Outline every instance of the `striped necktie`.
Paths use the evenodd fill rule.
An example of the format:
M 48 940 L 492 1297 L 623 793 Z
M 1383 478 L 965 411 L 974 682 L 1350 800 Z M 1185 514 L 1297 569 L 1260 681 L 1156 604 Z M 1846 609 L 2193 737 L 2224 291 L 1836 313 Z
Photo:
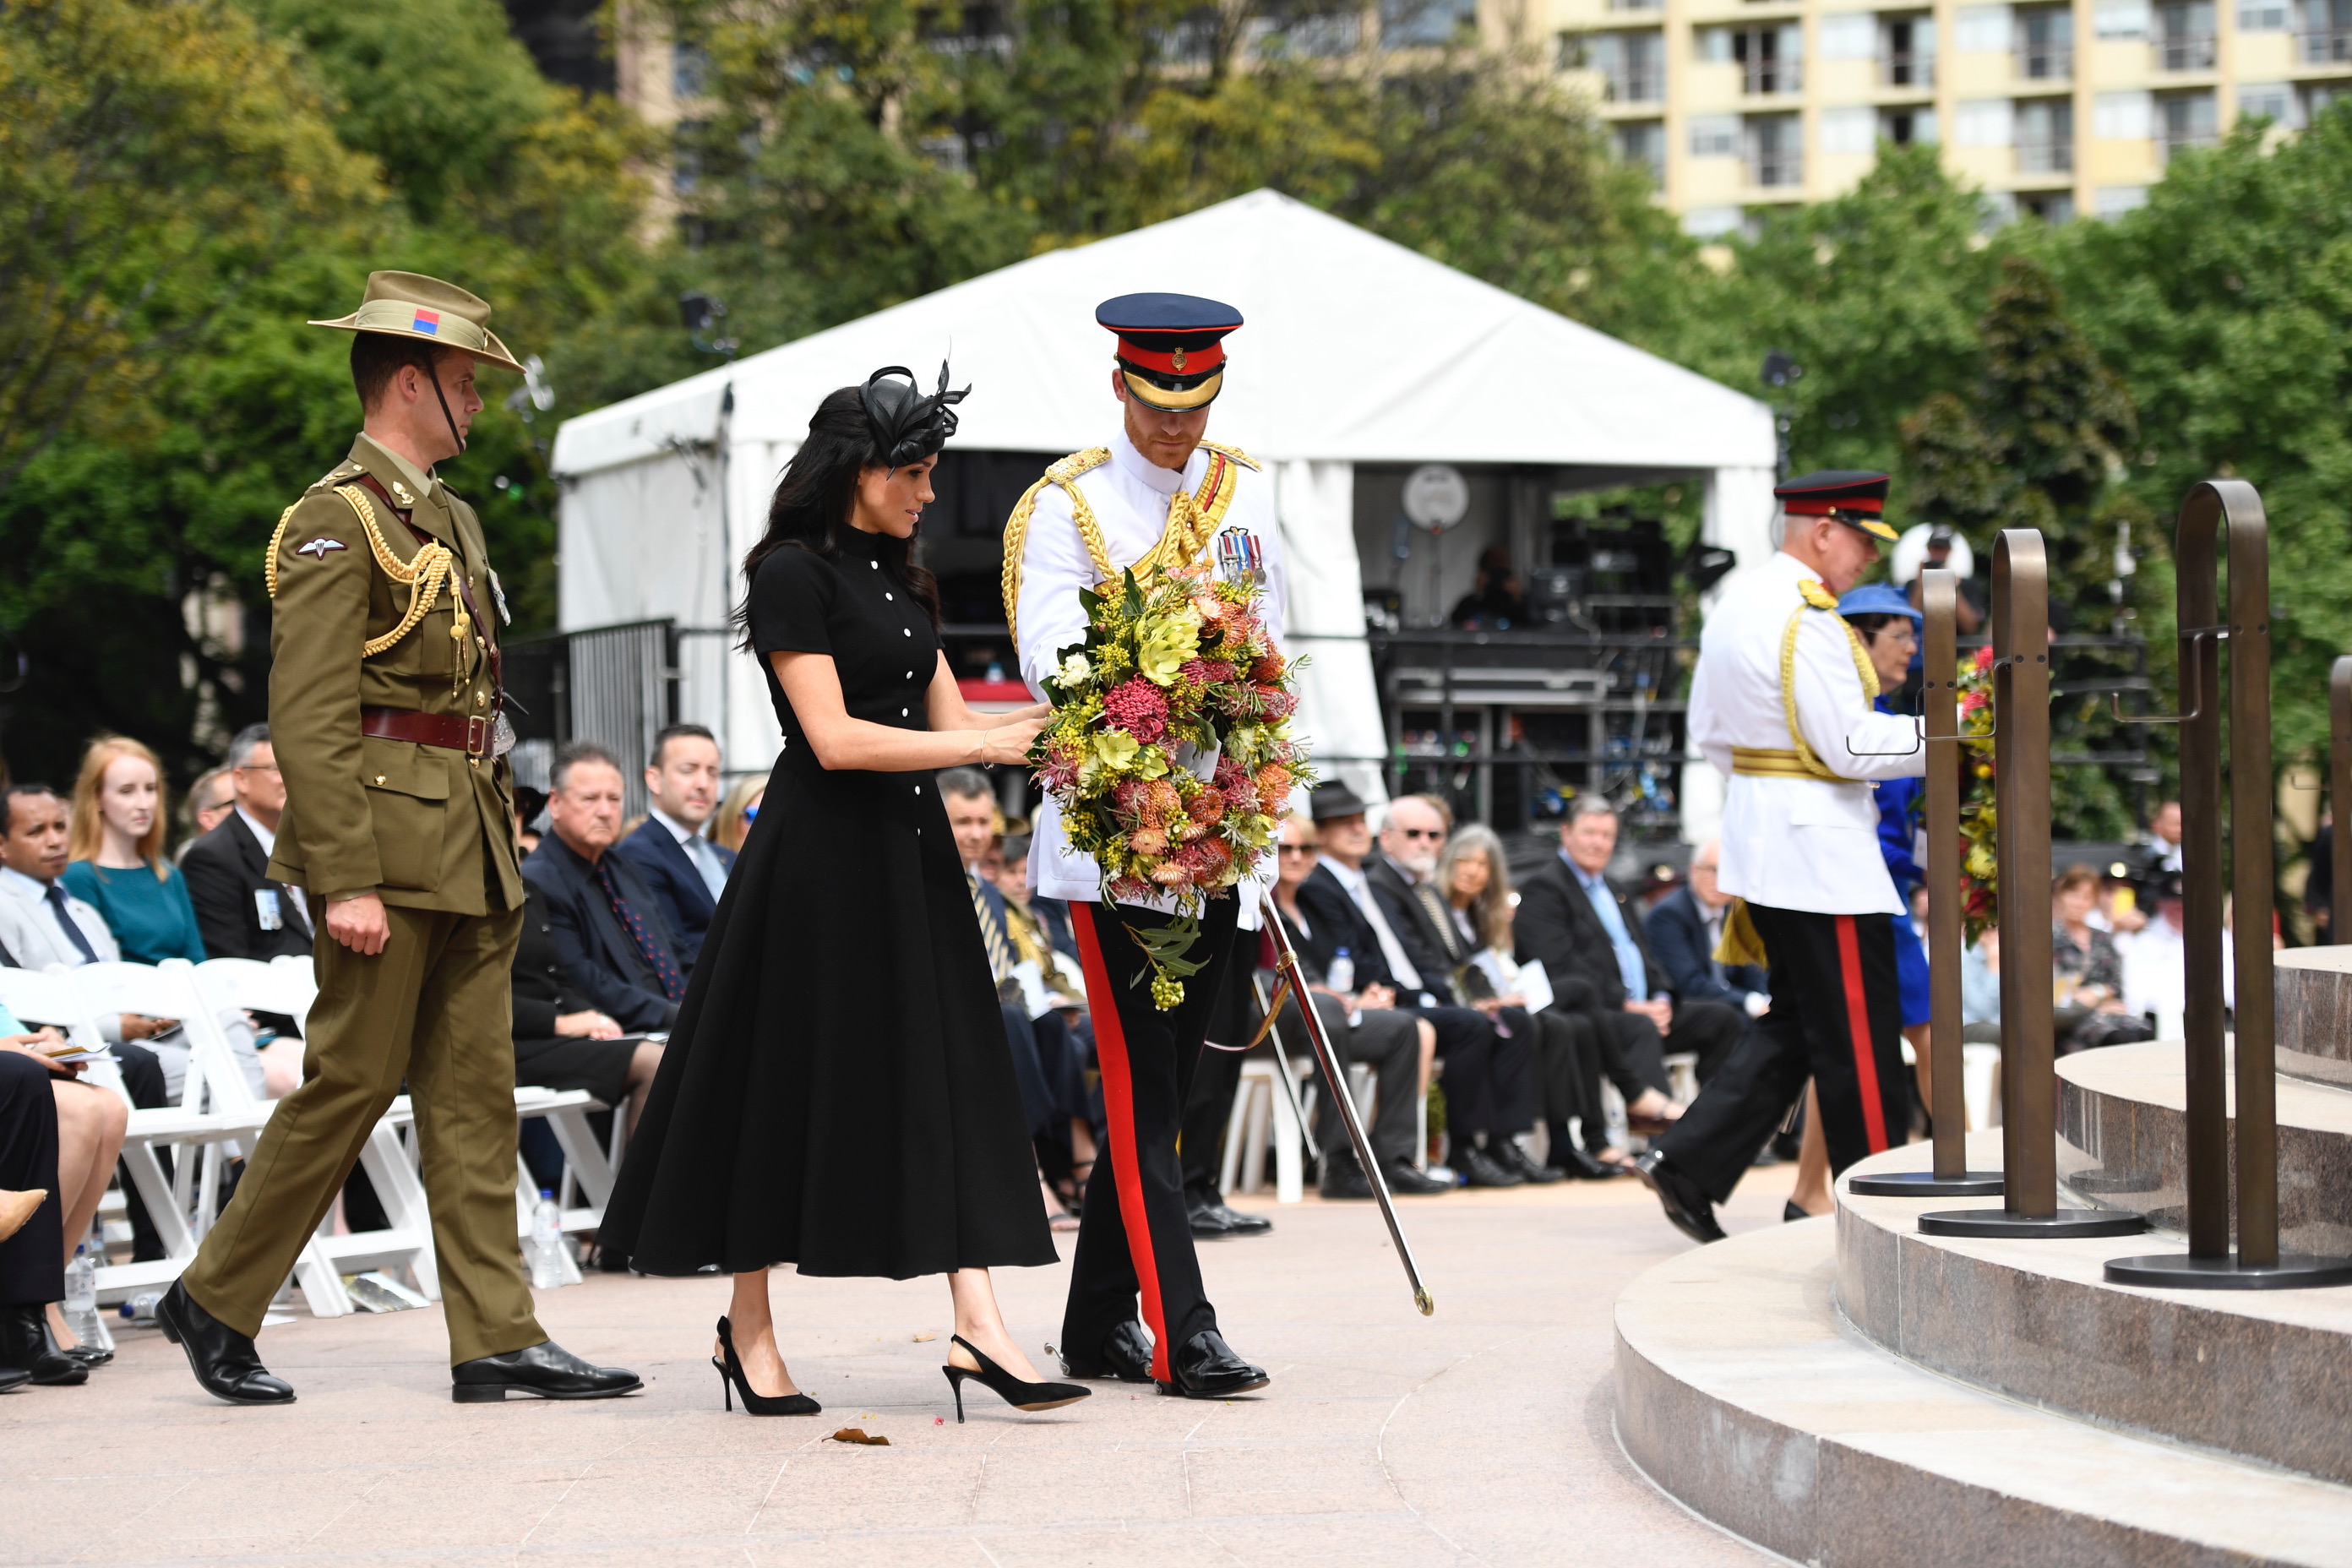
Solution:
M 686 984 L 665 943 L 656 940 L 648 926 L 620 890 L 608 865 L 598 863 L 595 874 L 614 914 L 642 957 L 646 960 L 667 999 L 675 1002 L 683 999 Z
M 1009 974 L 1013 963 L 1003 926 L 984 896 L 978 875 L 967 871 L 967 876 L 971 898 L 989 960 L 992 979 L 1003 980 Z

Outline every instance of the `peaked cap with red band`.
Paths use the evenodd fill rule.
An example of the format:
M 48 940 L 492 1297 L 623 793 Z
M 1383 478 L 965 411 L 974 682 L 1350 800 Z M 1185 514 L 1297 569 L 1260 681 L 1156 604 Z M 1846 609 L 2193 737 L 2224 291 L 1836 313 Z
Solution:
M 1226 356 L 1221 340 L 1244 323 L 1240 312 L 1229 305 L 1199 297 L 1169 293 L 1137 293 L 1108 300 L 1097 308 L 1097 323 L 1118 335 L 1115 357 L 1130 395 L 1150 406 L 1176 413 L 1204 407 L 1219 395 Z
M 1899 535 L 1882 517 L 1891 476 L 1879 471 L 1834 469 L 1811 472 L 1776 486 L 1773 494 L 1780 500 L 1783 512 L 1790 516 L 1826 516 L 1884 542 L 1895 542 Z

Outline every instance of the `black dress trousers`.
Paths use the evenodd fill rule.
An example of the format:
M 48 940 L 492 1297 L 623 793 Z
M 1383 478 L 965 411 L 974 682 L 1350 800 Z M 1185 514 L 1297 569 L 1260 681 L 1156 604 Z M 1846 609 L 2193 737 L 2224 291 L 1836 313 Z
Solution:
M 50 1071 L 39 1062 L 19 1051 L 0 1052 L 0 1188 L 15 1191 L 46 1189 L 49 1194 L 16 1235 L 0 1243 L 0 1306 L 45 1304 L 63 1300 L 62 1211 L 59 1190 L 58 1120 Z
M 1173 916 L 1132 906 L 1089 903 L 1070 906 L 1085 974 L 1108 1127 L 1108 1182 L 1099 1167 L 1087 1185 L 1063 1329 L 1064 1347 L 1090 1358 L 1114 1328 L 1140 1315 L 1154 1338 L 1152 1373 L 1160 1381 L 1172 1381 L 1169 1351 L 1218 1324 L 1204 1290 L 1192 1243 L 1177 1137 L 1203 1041 L 1232 967 L 1237 902 L 1225 899 L 1208 901 L 1192 956 L 1208 962 L 1185 981 L 1185 999 L 1174 1009 L 1161 1013 L 1151 1001 L 1146 952 L 1129 934 L 1166 925 Z
M 1753 1158 L 1811 1077 L 1816 1085 L 1832 1177 L 1907 1133 L 1907 1086 L 1901 1057 L 1901 1007 L 1891 921 L 1886 914 L 1829 914 L 1773 909 L 1750 902 L 1747 910 L 1769 953 L 1773 989 L 1771 1007 L 1745 1036 L 1686 1112 L 1658 1142 L 1666 1158 L 1718 1202 L 1727 1201 Z

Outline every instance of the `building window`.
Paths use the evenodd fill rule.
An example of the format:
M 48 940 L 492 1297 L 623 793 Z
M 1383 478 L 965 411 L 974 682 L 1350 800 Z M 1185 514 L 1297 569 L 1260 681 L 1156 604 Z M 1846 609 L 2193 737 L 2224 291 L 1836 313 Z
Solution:
M 702 144 L 709 130 L 708 121 L 688 120 L 677 122 L 672 131 L 671 184 L 674 193 L 682 195 L 692 194 L 698 184 L 703 166 Z
M 2305 84 L 2302 89 L 2304 124 L 2308 124 L 2329 110 L 2334 104 L 2352 97 L 2352 84 L 2315 82 Z
M 1656 102 L 1664 98 L 1664 70 L 1663 35 L 1655 31 L 1598 34 L 1588 37 L 1586 57 L 1589 66 L 1604 77 L 1604 98 L 1612 102 Z
M 1738 116 L 1727 114 L 1693 115 L 1689 121 L 1691 155 L 1695 157 L 1736 156 L 1740 153 L 1740 121 Z
M 2095 215 L 2102 219 L 2111 219 L 2145 206 L 2147 197 L 2147 186 L 2142 185 L 2111 185 L 2099 187 L 2095 191 Z
M 2300 129 L 2299 102 L 2292 86 L 2285 83 L 2242 84 L 2236 90 L 2236 112 L 2241 119 L 2261 118 L 2284 129 Z
M 1696 30 L 1693 37 L 1696 58 L 1706 63 L 1738 63 L 1741 68 L 1743 94 L 1749 96 L 1786 94 L 1800 91 L 1801 79 L 1802 26 L 1790 23 L 1783 26 L 1740 28 L 1709 27 Z
M 2011 47 L 2011 9 L 2006 5 L 1968 5 L 1958 10 L 1955 22 L 1955 48 L 1961 54 L 2007 52 Z
M 1718 239 L 1742 228 L 1746 217 L 1742 209 L 1737 206 L 1693 207 L 1683 216 L 1683 228 L 1686 234 L 1702 240 Z
M 1749 185 L 1759 187 L 1789 187 L 1802 184 L 1801 131 L 1799 117 L 1792 114 L 1748 116 L 1745 123 L 1745 147 Z
M 2094 103 L 2094 138 L 2105 141 L 2147 141 L 2153 133 L 2153 99 L 2147 92 L 2128 90 L 2098 93 Z
M 2048 224 L 2054 225 L 2070 221 L 2074 215 L 2074 201 L 2071 193 L 2060 192 L 2024 192 L 2016 194 L 2016 206 L 2019 216 L 2030 216 Z
M 1956 107 L 1955 142 L 1961 147 L 2002 147 L 2011 145 L 2015 106 L 2010 99 L 1962 100 Z
M 2015 70 L 2020 79 L 2063 80 L 2073 76 L 2073 17 L 2070 10 L 2056 5 L 2018 9 L 2015 19 Z
M 1817 22 L 1815 39 L 1822 59 L 1871 58 L 1877 50 L 1878 20 L 1867 12 L 1824 15 Z
M 2301 0 L 2302 27 L 2299 38 L 2300 59 L 2308 65 L 2352 62 L 2352 0 Z
M 2198 71 L 2213 69 L 2217 56 L 2216 24 L 2213 0 L 2173 0 L 2154 8 L 2157 29 L 2151 44 L 2157 68 L 2167 71 Z
M 2097 0 L 2095 9 L 2095 30 L 2098 37 L 2107 39 L 2147 37 L 2149 31 L 2149 0 Z
M 1444 44 L 1452 40 L 1459 29 L 1476 26 L 1475 0 L 1382 0 L 1381 31 L 1382 47 L 1391 49 Z
M 1824 154 L 1867 154 L 1874 152 L 1879 130 L 1878 111 L 1867 106 L 1823 108 L 1818 121 L 1818 145 Z
M 1936 117 L 1931 108 L 1919 107 L 1889 109 L 1882 112 L 1880 132 L 1884 139 L 1899 146 L 1936 144 L 1938 139 Z
M 1932 16 L 1883 17 L 1878 27 L 1879 79 L 1883 86 L 1926 89 L 1935 86 L 1937 30 Z
M 710 65 L 709 54 L 699 43 L 677 41 L 672 45 L 672 97 L 682 103 L 699 98 L 706 92 Z
M 2236 11 L 2237 30 L 2244 33 L 2280 32 L 2287 30 L 2290 7 L 2287 0 L 2239 0 Z
M 2161 155 L 2167 161 L 2182 149 L 2209 146 L 2216 141 L 2218 132 L 2216 99 L 2210 90 L 2161 95 L 2157 100 L 2158 137 Z
M 1658 12 L 1664 9 L 1664 0 L 1610 0 L 1609 10 L 1619 12 Z
M 1626 163 L 1646 169 L 1654 186 L 1664 184 L 1666 146 L 1665 128 L 1661 121 L 1633 121 L 1620 124 L 1613 129 L 1618 154 Z
M 2070 172 L 2074 167 L 2071 100 L 2044 98 L 2018 103 L 2012 128 L 2018 171 L 2022 174 L 2054 174 Z

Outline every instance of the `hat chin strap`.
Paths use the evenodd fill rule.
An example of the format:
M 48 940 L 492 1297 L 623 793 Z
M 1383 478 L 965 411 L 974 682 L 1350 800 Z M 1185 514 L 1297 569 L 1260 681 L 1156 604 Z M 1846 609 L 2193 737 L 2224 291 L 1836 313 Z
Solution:
M 467 449 L 467 440 L 457 428 L 438 381 L 437 363 L 432 363 L 428 355 L 427 374 L 436 393 L 436 396 L 457 447 L 457 455 L 463 455 Z

